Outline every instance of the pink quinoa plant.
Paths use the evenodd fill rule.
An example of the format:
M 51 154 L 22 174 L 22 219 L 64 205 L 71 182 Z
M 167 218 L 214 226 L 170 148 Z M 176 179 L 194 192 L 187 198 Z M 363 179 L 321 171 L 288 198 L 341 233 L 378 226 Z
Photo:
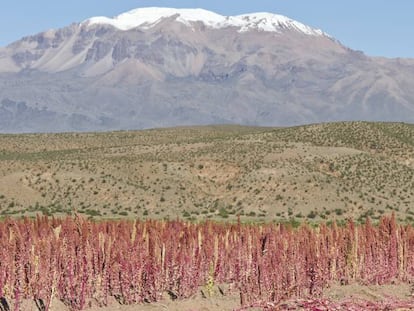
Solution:
M 93 300 L 103 307 L 113 298 L 123 305 L 158 301 L 168 292 L 173 299 L 182 299 L 190 297 L 207 284 L 228 284 L 231 291 L 239 293 L 242 307 L 259 304 L 265 309 L 278 308 L 282 311 L 282 302 L 291 299 L 297 299 L 310 310 L 319 310 L 317 305 L 334 304 L 320 299 L 323 290 L 333 283 L 385 284 L 395 282 L 412 282 L 414 278 L 414 227 L 397 224 L 394 216 L 382 218 L 376 227 L 369 220 L 364 224 L 358 225 L 350 221 L 344 226 L 321 224 L 315 228 L 303 223 L 298 229 L 282 224 L 249 225 L 245 224 L 221 224 L 210 222 L 197 224 L 178 221 L 111 221 L 91 222 L 77 216 L 73 218 L 56 219 L 44 217 L 18 220 L 6 219 L 0 223 L 0 299 L 11 302 L 17 311 L 22 299 L 34 299 L 48 311 L 54 298 L 59 299 L 75 310 L 82 310 Z

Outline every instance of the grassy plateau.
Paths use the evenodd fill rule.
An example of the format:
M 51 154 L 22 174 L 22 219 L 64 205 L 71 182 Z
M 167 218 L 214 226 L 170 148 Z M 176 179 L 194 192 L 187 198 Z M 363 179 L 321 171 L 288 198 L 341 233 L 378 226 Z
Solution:
M 301 221 L 306 220 L 314 222 L 352 218 L 363 223 L 367 217 L 378 219 L 384 214 L 395 213 L 399 221 L 414 223 L 414 124 L 354 122 L 310 125 L 290 128 L 260 128 L 229 126 L 194 127 L 103 133 L 0 135 L 0 216 L 33 216 L 38 213 L 59 216 L 76 212 L 92 218 L 134 218 L 204 220 L 208 219 L 234 221 L 240 216 L 243 222 Z

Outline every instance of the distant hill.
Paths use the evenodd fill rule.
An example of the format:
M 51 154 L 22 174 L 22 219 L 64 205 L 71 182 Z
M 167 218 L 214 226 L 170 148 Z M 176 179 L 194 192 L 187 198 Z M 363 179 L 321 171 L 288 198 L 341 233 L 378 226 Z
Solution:
M 94 131 L 164 127 L 181 125 L 236 124 L 267 126 L 295 125 L 320 122 L 350 120 L 414 122 L 414 61 L 410 59 L 391 59 L 373 58 L 343 46 L 339 41 L 323 32 L 283 16 L 267 13 L 258 13 L 227 17 L 199 9 L 144 8 L 127 12 L 115 18 L 96 17 L 67 27 L 26 37 L 0 49 L 0 132 L 41 132 Z
M 42 213 L 60 215 L 75 211 L 95 218 L 132 217 L 235 220 L 239 214 L 243 221 L 285 221 L 300 220 L 319 221 L 352 218 L 362 221 L 367 217 L 376 218 L 392 212 L 402 221 L 414 222 L 414 125 L 401 123 L 340 122 L 285 128 L 273 128 L 226 126 L 186 127 L 138 131 L 95 133 L 0 135 L 0 216 Z

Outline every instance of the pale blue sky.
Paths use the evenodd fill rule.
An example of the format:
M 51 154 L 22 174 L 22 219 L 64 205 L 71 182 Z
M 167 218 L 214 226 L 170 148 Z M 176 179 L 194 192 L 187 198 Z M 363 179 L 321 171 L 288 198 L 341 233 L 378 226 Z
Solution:
M 189 8 L 199 7 L 216 12 L 223 15 L 231 15 L 254 12 L 270 12 L 285 15 L 306 24 L 321 29 L 334 37 L 350 48 L 363 51 L 369 55 L 393 57 L 409 57 L 414 58 L 414 0 L 349 0 L 345 1 L 337 0 L 251 0 L 247 1 L 225 0 L 171 0 L 167 1 L 159 0 L 155 1 L 139 0 L 69 0 L 65 1 L 53 0 L 3 0 L 0 9 L 0 46 L 4 46 L 26 35 L 34 34 L 50 28 L 57 28 L 65 26 L 73 22 L 79 22 L 89 17 L 102 15 L 112 17 L 125 11 L 139 7 L 154 6 Z

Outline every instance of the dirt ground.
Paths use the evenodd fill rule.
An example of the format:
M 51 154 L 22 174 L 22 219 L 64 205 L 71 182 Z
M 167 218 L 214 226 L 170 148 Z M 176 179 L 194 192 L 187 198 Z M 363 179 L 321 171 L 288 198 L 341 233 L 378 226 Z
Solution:
M 217 292 L 213 297 L 205 298 L 201 292 L 188 299 L 179 301 L 173 301 L 167 298 L 161 302 L 149 304 L 133 305 L 121 305 L 114 299 L 109 306 L 103 307 L 99 307 L 90 302 L 90 306 L 85 310 L 92 311 L 110 311 L 114 310 L 123 311 L 189 311 L 231 311 L 235 310 L 258 311 L 263 308 L 251 307 L 241 308 L 238 295 L 223 295 Z M 339 285 L 332 286 L 325 291 L 323 299 L 328 299 L 335 302 L 348 301 L 364 301 L 379 302 L 387 300 L 396 301 L 414 301 L 413 287 L 407 284 L 400 284 L 396 285 L 372 286 L 350 285 L 343 286 Z M 20 310 L 25 311 L 38 311 L 40 310 L 34 301 L 26 300 L 20 305 Z M 53 300 L 50 311 L 71 311 L 68 307 L 58 300 Z M 405 311 L 414 310 L 413 308 L 387 308 L 383 310 Z M 308 310 L 300 307 L 293 307 L 288 310 Z M 14 310 L 14 306 L 11 302 L 9 305 L 10 310 Z M 0 306 L 0 310 L 5 311 L 7 308 Z M 320 310 L 330 310 L 328 309 L 317 309 Z

